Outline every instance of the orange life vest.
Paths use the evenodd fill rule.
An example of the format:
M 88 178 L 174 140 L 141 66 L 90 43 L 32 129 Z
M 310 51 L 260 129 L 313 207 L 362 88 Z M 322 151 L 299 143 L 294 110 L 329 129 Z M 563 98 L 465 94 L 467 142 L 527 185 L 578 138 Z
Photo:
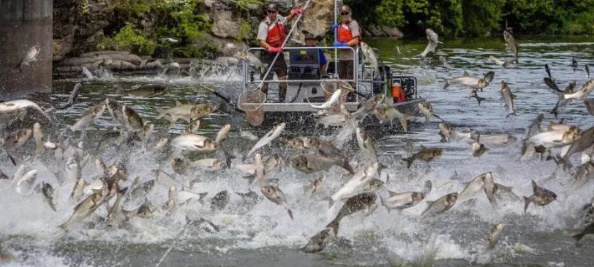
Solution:
M 392 96 L 394 100 L 395 103 L 399 103 L 407 101 L 406 100 L 405 93 L 402 87 L 398 85 L 393 85 L 392 88 Z
M 266 23 L 268 26 L 268 33 L 266 41 L 268 44 L 274 47 L 281 47 L 283 42 L 284 42 L 286 35 L 284 24 L 281 23 L 277 21 L 278 22 L 272 23 Z
M 337 37 L 339 42 L 341 42 L 345 43 L 353 39 L 353 35 L 349 27 L 351 22 L 353 22 L 353 20 L 352 20 L 347 23 L 348 24 L 341 23 L 339 27 L 338 28 Z M 362 31 L 359 25 L 360 32 L 359 33 L 359 40 L 361 40 L 362 34 L 361 36 Z

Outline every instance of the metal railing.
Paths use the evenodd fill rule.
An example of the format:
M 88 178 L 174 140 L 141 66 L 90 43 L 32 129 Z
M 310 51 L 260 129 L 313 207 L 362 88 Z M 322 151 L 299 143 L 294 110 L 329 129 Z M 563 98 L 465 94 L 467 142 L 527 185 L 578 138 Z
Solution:
M 329 49 L 350 50 L 354 53 L 353 66 L 353 79 L 341 79 L 341 81 L 352 82 L 358 86 L 358 81 L 357 68 L 359 64 L 358 56 L 359 48 L 347 47 L 329 47 L 321 46 L 311 47 L 284 47 L 283 51 L 310 50 L 325 49 Z M 248 61 L 243 61 L 244 79 L 243 87 L 243 91 L 247 90 L 248 84 L 265 83 L 280 83 L 284 82 L 289 83 L 298 83 L 319 82 L 325 79 L 307 79 L 289 80 L 291 79 L 283 80 L 276 80 L 272 79 L 268 80 L 266 78 L 268 77 L 263 77 L 259 80 L 254 79 L 253 81 L 249 78 L 248 65 Z M 247 50 L 248 53 L 254 51 L 260 52 L 265 50 L 264 48 L 254 47 Z M 335 69 L 336 75 L 338 76 L 338 69 Z M 268 75 L 275 75 L 272 72 Z
M 385 85 L 388 81 L 386 70 L 383 63 L 380 58 L 378 52 L 376 55 L 381 68 L 383 68 L 383 76 L 380 80 L 374 79 L 365 79 L 364 75 L 366 67 L 363 63 L 359 72 L 360 63 L 359 56 L 361 50 L 359 46 L 355 48 L 351 47 L 346 47 L 308 46 L 306 47 L 284 47 L 282 51 L 311 50 L 316 50 L 320 49 L 325 50 L 335 49 L 340 50 L 351 50 L 353 53 L 353 79 L 340 79 L 341 81 L 352 82 L 355 86 L 357 91 L 361 93 L 365 93 L 369 95 L 373 93 L 373 86 L 377 84 L 383 87 L 382 90 L 385 94 L 388 89 Z M 249 63 L 244 60 L 243 63 L 244 80 L 243 85 L 243 92 L 249 89 L 250 85 L 256 84 L 285 83 L 318 83 L 327 79 L 296 79 L 276 80 L 272 79 L 268 80 L 264 76 L 259 79 L 250 79 L 249 67 Z M 260 47 L 252 47 L 247 50 L 248 53 L 253 52 L 261 52 L 266 50 Z M 338 77 L 338 69 L 336 63 L 334 71 L 335 77 Z M 269 73 L 269 75 L 274 75 L 274 73 Z M 290 64 L 287 68 L 291 68 Z M 380 71 L 377 75 L 381 75 Z

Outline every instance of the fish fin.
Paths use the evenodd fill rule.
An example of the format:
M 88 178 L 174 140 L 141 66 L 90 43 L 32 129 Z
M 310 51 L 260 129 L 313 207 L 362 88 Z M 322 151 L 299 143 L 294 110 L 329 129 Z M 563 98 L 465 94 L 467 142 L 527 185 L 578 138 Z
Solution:
M 336 234 L 338 231 L 340 221 L 338 217 L 337 217 L 331 221 L 331 222 L 326 225 L 326 228 L 330 228 L 333 229 L 334 233 Z
M 467 77 L 472 76 L 465 70 L 463 74 L 464 77 Z
M 209 194 L 206 192 L 202 193 L 199 193 L 199 201 L 198 199 L 199 203 L 201 203 L 203 206 L 204 204 L 204 198 Z
M 449 80 L 445 79 L 445 83 L 443 89 L 444 90 L 448 88 L 450 84 L 449 85 Z
M 175 102 L 175 106 L 179 106 L 182 105 L 177 99 Z
M 479 97 L 477 97 L 478 104 L 480 107 L 481 102 L 487 98 Z
M 427 205 L 429 206 L 435 202 L 436 201 L 426 201 Z
M 354 174 L 354 171 L 348 160 L 349 159 L 345 159 L 343 163 L 342 167 L 347 170 L 350 174 Z
M 387 166 L 381 163 L 380 164 L 378 160 L 378 176 L 379 174 L 381 178 L 381 171 L 388 168 L 387 167 Z M 386 181 L 389 181 L 389 176 L 388 174 Z
M 536 192 L 538 190 L 538 186 L 534 180 L 531 180 L 532 188 L 533 188 L 533 192 Z
M 294 220 L 293 214 L 291 210 L 292 209 L 287 209 L 287 211 L 291 219 Z
M 432 190 L 433 186 L 431 181 L 430 180 L 426 180 L 424 186 L 422 193 L 425 195 L 426 195 Z
M 256 175 L 246 175 L 248 176 L 244 176 L 241 178 L 247 179 L 249 183 L 250 184 L 251 184 L 255 181 Z
M 67 231 L 68 225 L 68 221 L 64 223 L 59 225 L 58 227 L 62 229 L 67 232 L 68 230 Z
M 530 199 L 529 198 L 524 196 L 523 198 L 524 200 L 525 205 L 524 206 L 524 212 L 525 214 L 530 203 Z
M 388 190 L 388 193 L 390 197 L 399 194 L 396 192 Z
M 410 167 L 414 161 L 414 157 L 408 157 L 410 158 L 406 158 L 402 159 L 407 163 L 407 168 L 411 168 Z
M 7 152 L 7 155 L 9 159 L 14 166 L 17 166 L 16 160 Z
M 506 118 L 509 118 L 511 116 L 516 116 L 518 115 L 514 112 L 516 111 L 513 112 L 506 115 Z

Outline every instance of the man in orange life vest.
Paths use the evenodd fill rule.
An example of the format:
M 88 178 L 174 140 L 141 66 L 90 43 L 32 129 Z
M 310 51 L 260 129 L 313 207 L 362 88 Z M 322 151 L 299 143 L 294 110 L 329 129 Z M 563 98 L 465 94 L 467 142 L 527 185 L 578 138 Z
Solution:
M 268 64 L 272 69 L 267 77 L 264 78 L 267 80 L 271 80 L 273 76 L 273 71 L 278 76 L 279 80 L 287 80 L 287 67 L 281 47 L 285 40 L 286 36 L 286 32 L 285 25 L 292 20 L 295 16 L 304 12 L 304 9 L 292 9 L 290 14 L 286 17 L 280 16 L 278 13 L 278 6 L 273 3 L 267 5 L 267 17 L 260 23 L 257 36 L 260 46 L 266 49 L 267 53 L 263 54 L 262 61 Z M 279 85 L 279 102 L 284 102 L 286 94 L 287 86 L 286 82 L 281 82 Z M 268 83 L 264 83 L 261 89 L 263 93 L 268 94 Z M 277 53 L 280 53 L 273 66 L 270 65 Z
M 361 37 L 359 23 L 351 18 L 351 9 L 346 5 L 340 6 L 341 24 L 335 24 L 331 27 L 337 31 L 337 39 L 334 43 L 334 47 L 356 47 L 359 43 Z M 354 52 L 350 50 L 339 50 L 338 77 L 342 79 L 353 79 L 354 76 L 353 71 Z

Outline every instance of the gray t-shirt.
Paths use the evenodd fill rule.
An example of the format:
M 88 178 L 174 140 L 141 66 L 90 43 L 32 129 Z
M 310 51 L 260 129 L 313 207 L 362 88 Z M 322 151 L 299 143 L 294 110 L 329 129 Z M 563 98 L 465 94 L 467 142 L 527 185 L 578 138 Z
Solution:
M 273 27 L 273 23 L 267 16 L 266 19 L 262 21 L 259 25 L 257 37 L 257 41 L 258 40 L 266 41 L 269 30 L 269 25 Z M 287 18 L 279 15 L 277 14 L 276 22 L 282 24 L 286 26 L 287 20 Z
M 360 37 L 360 28 L 358 22 L 355 20 L 351 20 L 351 21 L 348 25 L 350 31 L 351 31 L 353 38 L 356 37 Z M 353 52 L 350 50 L 346 50 L 342 49 L 344 50 L 339 50 L 339 60 L 354 60 Z M 338 27 L 342 27 L 342 22 Z M 356 49 L 356 47 L 353 48 Z

